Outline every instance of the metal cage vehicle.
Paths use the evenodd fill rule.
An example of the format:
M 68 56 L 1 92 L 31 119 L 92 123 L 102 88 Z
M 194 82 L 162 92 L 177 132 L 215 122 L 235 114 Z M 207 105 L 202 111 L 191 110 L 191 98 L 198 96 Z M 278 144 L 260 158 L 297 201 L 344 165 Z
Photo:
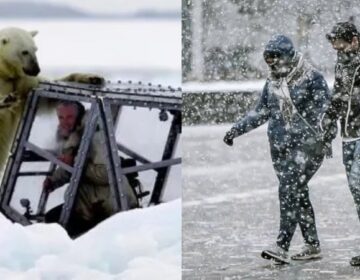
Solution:
M 32 91 L 29 95 L 22 120 L 18 128 L 15 140 L 2 178 L 0 196 L 1 212 L 12 221 L 25 225 L 29 225 L 33 223 L 43 222 L 53 193 L 47 193 L 33 178 L 43 178 L 52 173 L 57 167 L 67 171 L 70 177 L 66 190 L 62 196 L 63 202 L 58 222 L 66 229 L 71 237 L 78 236 L 95 225 L 96 223 L 85 229 L 72 229 L 76 224 L 70 222 L 78 194 L 79 187 L 89 151 L 92 139 L 97 130 L 102 136 L 102 147 L 104 155 L 112 205 L 116 212 L 130 210 L 129 202 L 125 194 L 124 185 L 125 177 L 129 182 L 136 197 L 139 208 L 161 203 L 172 166 L 181 164 L 181 157 L 175 157 L 176 147 L 181 135 L 181 111 L 182 101 L 180 88 L 164 87 L 157 85 L 127 82 L 119 83 L 107 83 L 103 86 L 99 86 L 61 82 L 41 83 L 39 87 Z M 55 155 L 53 150 L 35 143 L 31 138 L 31 133 L 40 108 L 45 101 L 55 103 L 64 100 L 68 101 L 81 102 L 86 108 L 86 119 L 83 126 L 83 132 L 74 162 L 72 166 L 62 161 Z M 157 114 L 157 122 L 167 123 L 167 132 L 158 156 L 158 160 L 151 159 L 117 139 L 117 135 L 122 132 L 120 121 L 126 112 L 125 108 L 137 111 L 142 108 Z M 152 187 L 144 188 L 138 173 L 150 170 L 155 173 Z M 56 133 L 47 130 L 45 134 L 52 134 Z M 141 202 L 147 195 L 147 203 Z M 148 135 L 141 140 L 146 143 Z M 58 206 L 59 202 L 51 204 Z

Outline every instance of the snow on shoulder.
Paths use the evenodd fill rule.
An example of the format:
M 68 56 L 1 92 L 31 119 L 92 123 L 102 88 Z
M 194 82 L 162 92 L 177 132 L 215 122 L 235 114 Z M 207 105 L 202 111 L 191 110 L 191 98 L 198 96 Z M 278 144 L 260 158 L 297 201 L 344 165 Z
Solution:
M 106 220 L 90 231 L 74 241 L 69 238 L 66 233 L 58 224 L 38 224 L 26 227 L 12 223 L 0 214 L 0 279 L 93 279 L 104 280 L 110 279 L 114 280 L 157 279 L 181 279 L 181 201 L 180 199 L 157 206 L 143 209 L 139 209 L 117 214 Z

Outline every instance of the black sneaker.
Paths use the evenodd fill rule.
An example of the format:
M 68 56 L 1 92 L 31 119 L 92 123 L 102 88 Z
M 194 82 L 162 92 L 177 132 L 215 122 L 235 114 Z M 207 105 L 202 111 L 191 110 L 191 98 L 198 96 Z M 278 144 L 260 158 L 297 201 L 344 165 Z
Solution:
M 350 261 L 350 265 L 353 266 L 360 266 L 360 256 L 357 256 L 353 257 Z

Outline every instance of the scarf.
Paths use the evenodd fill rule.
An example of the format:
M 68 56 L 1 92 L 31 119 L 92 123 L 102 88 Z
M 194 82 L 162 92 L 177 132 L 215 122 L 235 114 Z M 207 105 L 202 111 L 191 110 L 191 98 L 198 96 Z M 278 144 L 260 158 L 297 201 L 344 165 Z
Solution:
M 278 79 L 274 78 L 274 77 L 270 72 L 269 82 L 270 80 L 269 87 L 270 91 L 276 96 L 278 100 L 281 113 L 286 124 L 286 126 L 290 126 L 292 117 L 296 111 L 296 109 L 292 101 L 290 94 L 289 88 L 289 84 L 293 84 L 297 83 L 302 80 L 301 78 L 305 77 L 306 70 L 310 69 L 309 67 L 305 67 L 305 62 L 302 54 L 298 53 L 297 52 L 298 62 L 289 73 L 286 77 Z

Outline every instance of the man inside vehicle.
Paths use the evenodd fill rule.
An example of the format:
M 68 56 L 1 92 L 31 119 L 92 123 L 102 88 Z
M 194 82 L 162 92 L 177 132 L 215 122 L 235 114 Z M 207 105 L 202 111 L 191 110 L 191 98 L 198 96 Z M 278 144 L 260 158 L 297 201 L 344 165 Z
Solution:
M 103 146 L 101 142 L 102 135 L 98 129 L 93 136 L 78 188 L 77 196 L 67 230 L 70 236 L 75 236 L 90 229 L 98 223 L 115 213 L 112 201 L 107 170 L 104 157 Z M 84 128 L 85 110 L 84 106 L 79 102 L 67 101 L 61 101 L 57 106 L 56 110 L 59 123 L 56 136 L 57 148 L 57 157 L 66 164 L 73 166 L 75 159 L 81 140 Z M 53 173 L 44 180 L 43 185 L 44 190 L 49 193 L 70 182 L 71 174 L 62 168 L 58 167 Z M 128 200 L 130 209 L 138 207 L 138 202 L 134 191 L 126 178 L 125 179 L 124 190 Z M 45 214 L 45 222 L 50 223 L 59 221 L 62 205 L 59 205 Z

